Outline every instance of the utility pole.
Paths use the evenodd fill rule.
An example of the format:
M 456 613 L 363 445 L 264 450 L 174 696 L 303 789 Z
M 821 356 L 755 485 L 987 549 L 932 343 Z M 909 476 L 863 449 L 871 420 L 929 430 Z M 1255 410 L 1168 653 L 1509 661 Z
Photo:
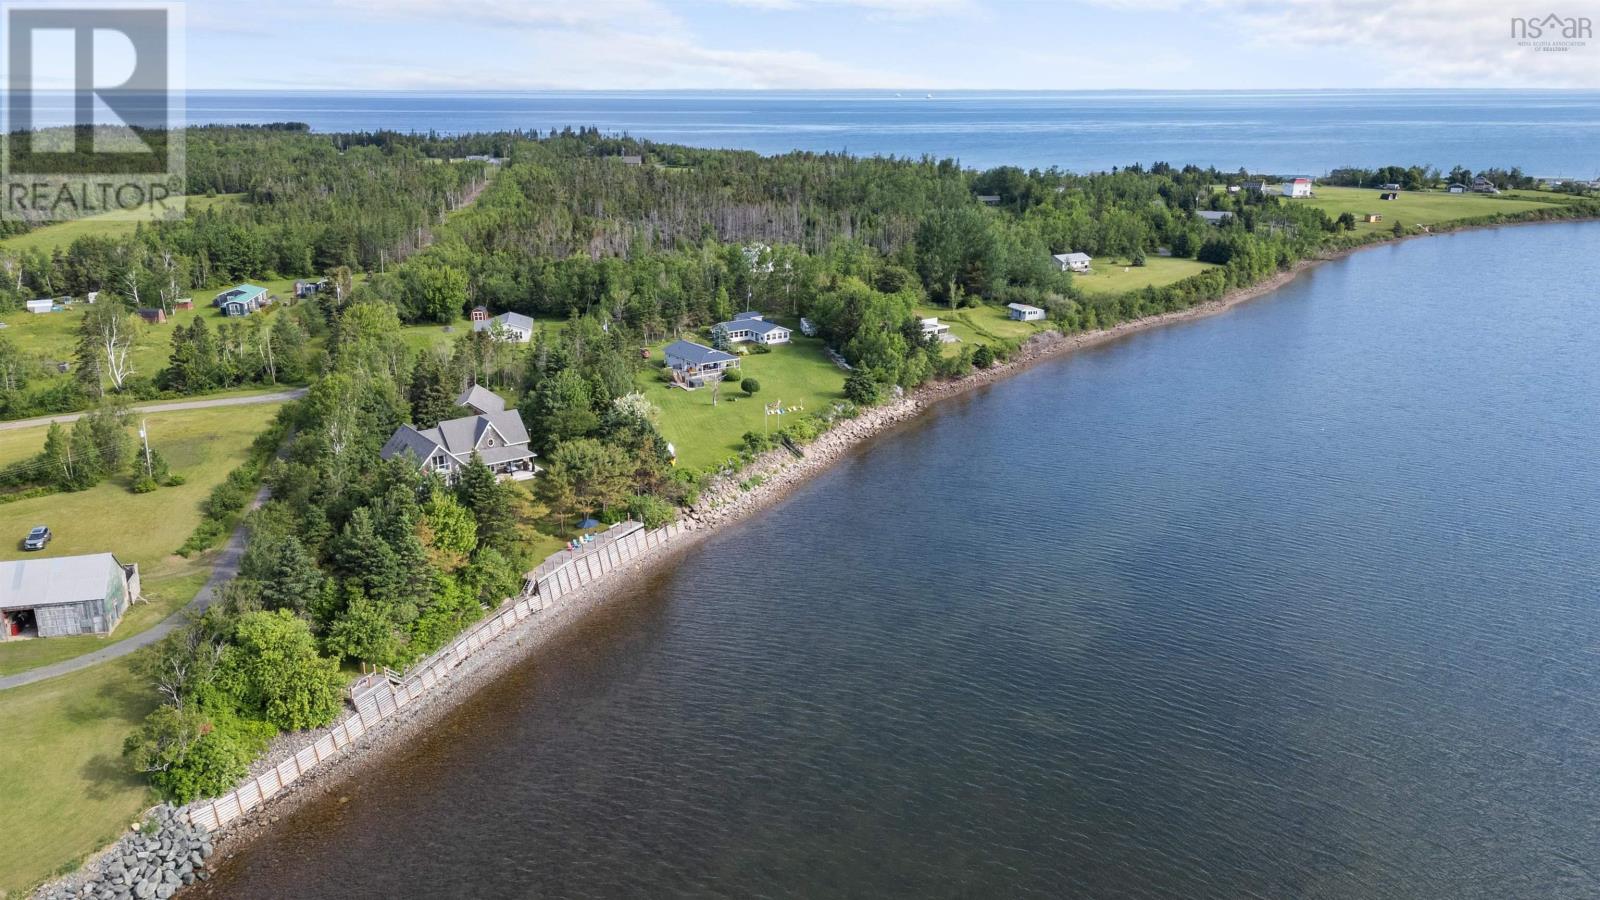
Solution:
M 139 433 L 143 445 L 145 461 L 147 473 L 147 477 L 153 478 L 153 463 L 148 438 L 147 419 L 141 419 Z

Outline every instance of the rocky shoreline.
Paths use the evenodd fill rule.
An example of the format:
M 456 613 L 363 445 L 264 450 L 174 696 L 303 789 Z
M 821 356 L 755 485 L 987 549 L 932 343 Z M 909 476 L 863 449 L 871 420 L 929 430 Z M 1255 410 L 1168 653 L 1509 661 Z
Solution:
M 1278 289 L 1317 264 L 1364 249 L 1396 242 L 1386 240 L 1303 261 L 1268 279 L 1191 308 L 1126 322 L 1105 330 L 1071 335 L 1045 331 L 1028 340 L 1006 361 L 956 380 L 933 382 L 839 423 L 805 447 L 803 459 L 780 449 L 762 455 L 738 472 L 716 478 L 682 517 L 689 530 L 676 541 L 611 573 L 607 578 L 564 596 L 561 604 L 507 632 L 457 668 L 448 680 L 400 713 L 381 722 L 350 748 L 301 778 L 263 806 L 205 837 L 222 855 L 222 866 L 251 838 L 267 830 L 302 803 L 333 793 L 384 752 L 415 736 L 477 690 L 523 660 L 584 615 L 639 581 L 668 567 L 721 526 L 763 510 L 864 442 L 913 418 L 933 404 L 1008 377 L 1040 361 L 1072 351 L 1105 344 L 1147 329 L 1214 315 Z M 77 873 L 37 889 L 35 898 L 102 897 L 118 900 L 139 895 L 83 889 L 105 873 L 106 860 L 121 861 L 120 848 L 145 839 L 134 833 L 96 856 Z M 252 775 L 264 771 L 321 736 L 321 731 L 281 736 L 251 769 Z M 178 887 L 194 884 L 184 895 L 211 895 L 198 867 Z
M 35 896 L 49 900 L 168 900 L 184 887 L 208 879 L 207 862 L 214 852 L 213 838 L 203 829 L 190 823 L 170 804 L 155 807 L 146 820 L 72 875 L 40 890 Z
M 839 423 L 804 448 L 805 458 L 797 458 L 785 450 L 770 450 L 736 473 L 719 477 L 703 491 L 698 502 L 683 512 L 686 534 L 656 553 L 639 558 L 601 580 L 564 597 L 561 606 L 529 620 L 487 646 L 454 671 L 450 678 L 399 714 L 381 721 L 353 747 L 301 778 L 263 806 L 230 823 L 213 835 L 224 866 L 247 841 L 267 831 L 302 804 L 334 793 L 387 750 L 402 745 L 475 692 L 527 658 L 585 614 L 643 579 L 663 570 L 724 525 L 766 509 L 863 442 L 920 415 L 931 404 L 1004 379 L 1040 361 L 1075 350 L 1103 344 L 1149 328 L 1212 315 L 1275 290 L 1319 260 L 1308 260 L 1273 278 L 1189 309 L 1129 322 L 1105 330 L 1074 335 L 1046 332 L 1034 336 L 1002 363 L 955 380 L 931 383 Z M 264 772 L 322 735 L 319 731 L 280 736 L 251 769 L 252 775 Z M 182 896 L 212 896 L 209 886 L 198 882 Z

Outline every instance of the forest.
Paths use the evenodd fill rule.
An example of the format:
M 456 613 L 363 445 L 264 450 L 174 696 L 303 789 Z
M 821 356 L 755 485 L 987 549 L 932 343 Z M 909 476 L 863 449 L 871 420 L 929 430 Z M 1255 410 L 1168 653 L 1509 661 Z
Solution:
M 1306 258 L 1388 236 L 1356 233 L 1353 222 L 1270 192 L 1234 191 L 1250 174 L 1155 163 L 1090 174 L 1005 167 L 975 172 L 950 159 L 861 158 L 808 152 L 777 156 L 663 145 L 579 129 L 447 137 L 388 133 L 323 135 L 290 128 L 198 130 L 190 137 L 190 193 L 239 194 L 242 199 L 120 239 L 79 240 L 61 254 L 7 258 L 6 305 L 36 293 L 102 291 L 95 316 L 113 320 L 149 298 L 230 279 L 325 276 L 336 286 L 253 327 L 211 327 L 200 319 L 171 331 L 171 357 L 150 383 L 158 390 L 186 394 L 260 380 L 308 383 L 310 395 L 286 409 L 271 437 L 283 445 L 252 469 L 270 489 L 270 500 L 250 517 L 250 547 L 222 602 L 163 642 L 144 664 L 164 702 L 126 742 L 127 759 L 166 795 L 182 801 L 227 790 L 275 733 L 327 725 L 340 711 L 346 671 L 359 664 L 402 667 L 428 654 L 519 589 L 522 574 L 581 517 L 662 524 L 738 461 L 701 471 L 678 465 L 659 428 L 663 412 L 637 391 L 650 343 L 690 336 L 747 308 L 791 323 L 805 316 L 851 367 L 840 402 L 789 419 L 776 435 L 748 434 L 748 459 L 782 437 L 801 445 L 855 411 L 934 378 L 955 378 L 1015 351 L 1015 340 L 948 351 L 919 327 L 919 311 L 1027 303 L 1047 310 L 1049 327 L 1071 333 L 1197 305 L 1268 277 Z M 472 383 L 496 390 L 519 410 L 543 470 L 532 482 L 500 482 L 478 461 L 451 483 L 378 451 L 402 423 L 424 428 L 461 414 L 454 399 Z M 1161 256 L 1210 264 L 1196 275 L 1120 293 L 1087 292 L 1051 258 L 1066 251 L 1126 259 L 1133 269 Z M 526 346 L 468 328 L 443 345 L 411 350 L 407 327 L 457 324 L 475 306 L 533 316 L 540 326 Z M 132 387 L 107 382 L 104 328 L 85 319 L 82 396 L 117 403 Z M 1520 219 L 1594 216 L 1600 203 L 1568 196 Z M 1485 206 L 1466 225 L 1506 219 Z M 1232 213 L 1214 225 L 1197 211 Z

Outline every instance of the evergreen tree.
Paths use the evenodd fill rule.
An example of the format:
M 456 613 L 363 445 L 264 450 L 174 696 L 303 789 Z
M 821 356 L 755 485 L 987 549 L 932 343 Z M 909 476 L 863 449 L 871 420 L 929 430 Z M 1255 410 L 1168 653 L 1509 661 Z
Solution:
M 494 548 L 507 553 L 517 540 L 517 528 L 508 487 L 497 480 L 493 473 L 475 452 L 468 463 L 460 469 L 456 483 L 456 495 L 462 505 L 472 512 L 476 525 L 478 546 Z
M 262 608 L 269 610 L 287 609 L 302 615 L 320 598 L 325 578 L 300 540 L 289 534 L 253 534 L 240 564 L 239 577 L 257 582 L 259 600 Z
M 331 556 L 335 572 L 348 584 L 355 584 L 367 597 L 395 599 L 400 592 L 401 582 L 400 561 L 391 547 L 379 534 L 369 509 L 362 507 L 355 509 L 334 543 Z
M 433 428 L 441 421 L 459 416 L 461 411 L 456 402 L 457 392 L 447 366 L 432 353 L 424 353 L 413 369 L 408 398 L 411 406 L 412 422 L 419 429 Z
M 81 419 L 73 425 L 70 436 L 68 451 L 71 461 L 71 477 L 64 486 L 67 490 L 78 491 L 85 490 L 99 483 L 105 474 L 104 465 L 100 449 L 96 442 L 93 427 L 87 419 Z
M 123 413 L 103 407 L 90 412 L 83 417 L 100 457 L 100 469 L 105 475 L 119 474 L 126 470 L 134 454 L 135 442 L 125 426 Z

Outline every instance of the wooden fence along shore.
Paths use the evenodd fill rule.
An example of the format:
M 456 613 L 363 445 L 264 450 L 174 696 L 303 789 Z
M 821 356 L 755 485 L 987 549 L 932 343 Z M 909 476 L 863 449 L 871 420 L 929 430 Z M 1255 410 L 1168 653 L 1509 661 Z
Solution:
M 213 831 L 249 812 L 327 760 L 340 754 L 378 723 L 402 710 L 449 677 L 453 670 L 490 643 L 525 620 L 555 606 L 566 595 L 601 578 L 608 573 L 680 536 L 685 527 L 676 522 L 650 532 L 635 521 L 614 525 L 581 551 L 564 551 L 529 573 L 522 593 L 435 654 L 419 662 L 402 676 L 384 670 L 362 678 L 350 691 L 355 710 L 325 734 L 269 771 L 252 778 L 225 796 L 191 805 L 185 810 L 191 822 Z

